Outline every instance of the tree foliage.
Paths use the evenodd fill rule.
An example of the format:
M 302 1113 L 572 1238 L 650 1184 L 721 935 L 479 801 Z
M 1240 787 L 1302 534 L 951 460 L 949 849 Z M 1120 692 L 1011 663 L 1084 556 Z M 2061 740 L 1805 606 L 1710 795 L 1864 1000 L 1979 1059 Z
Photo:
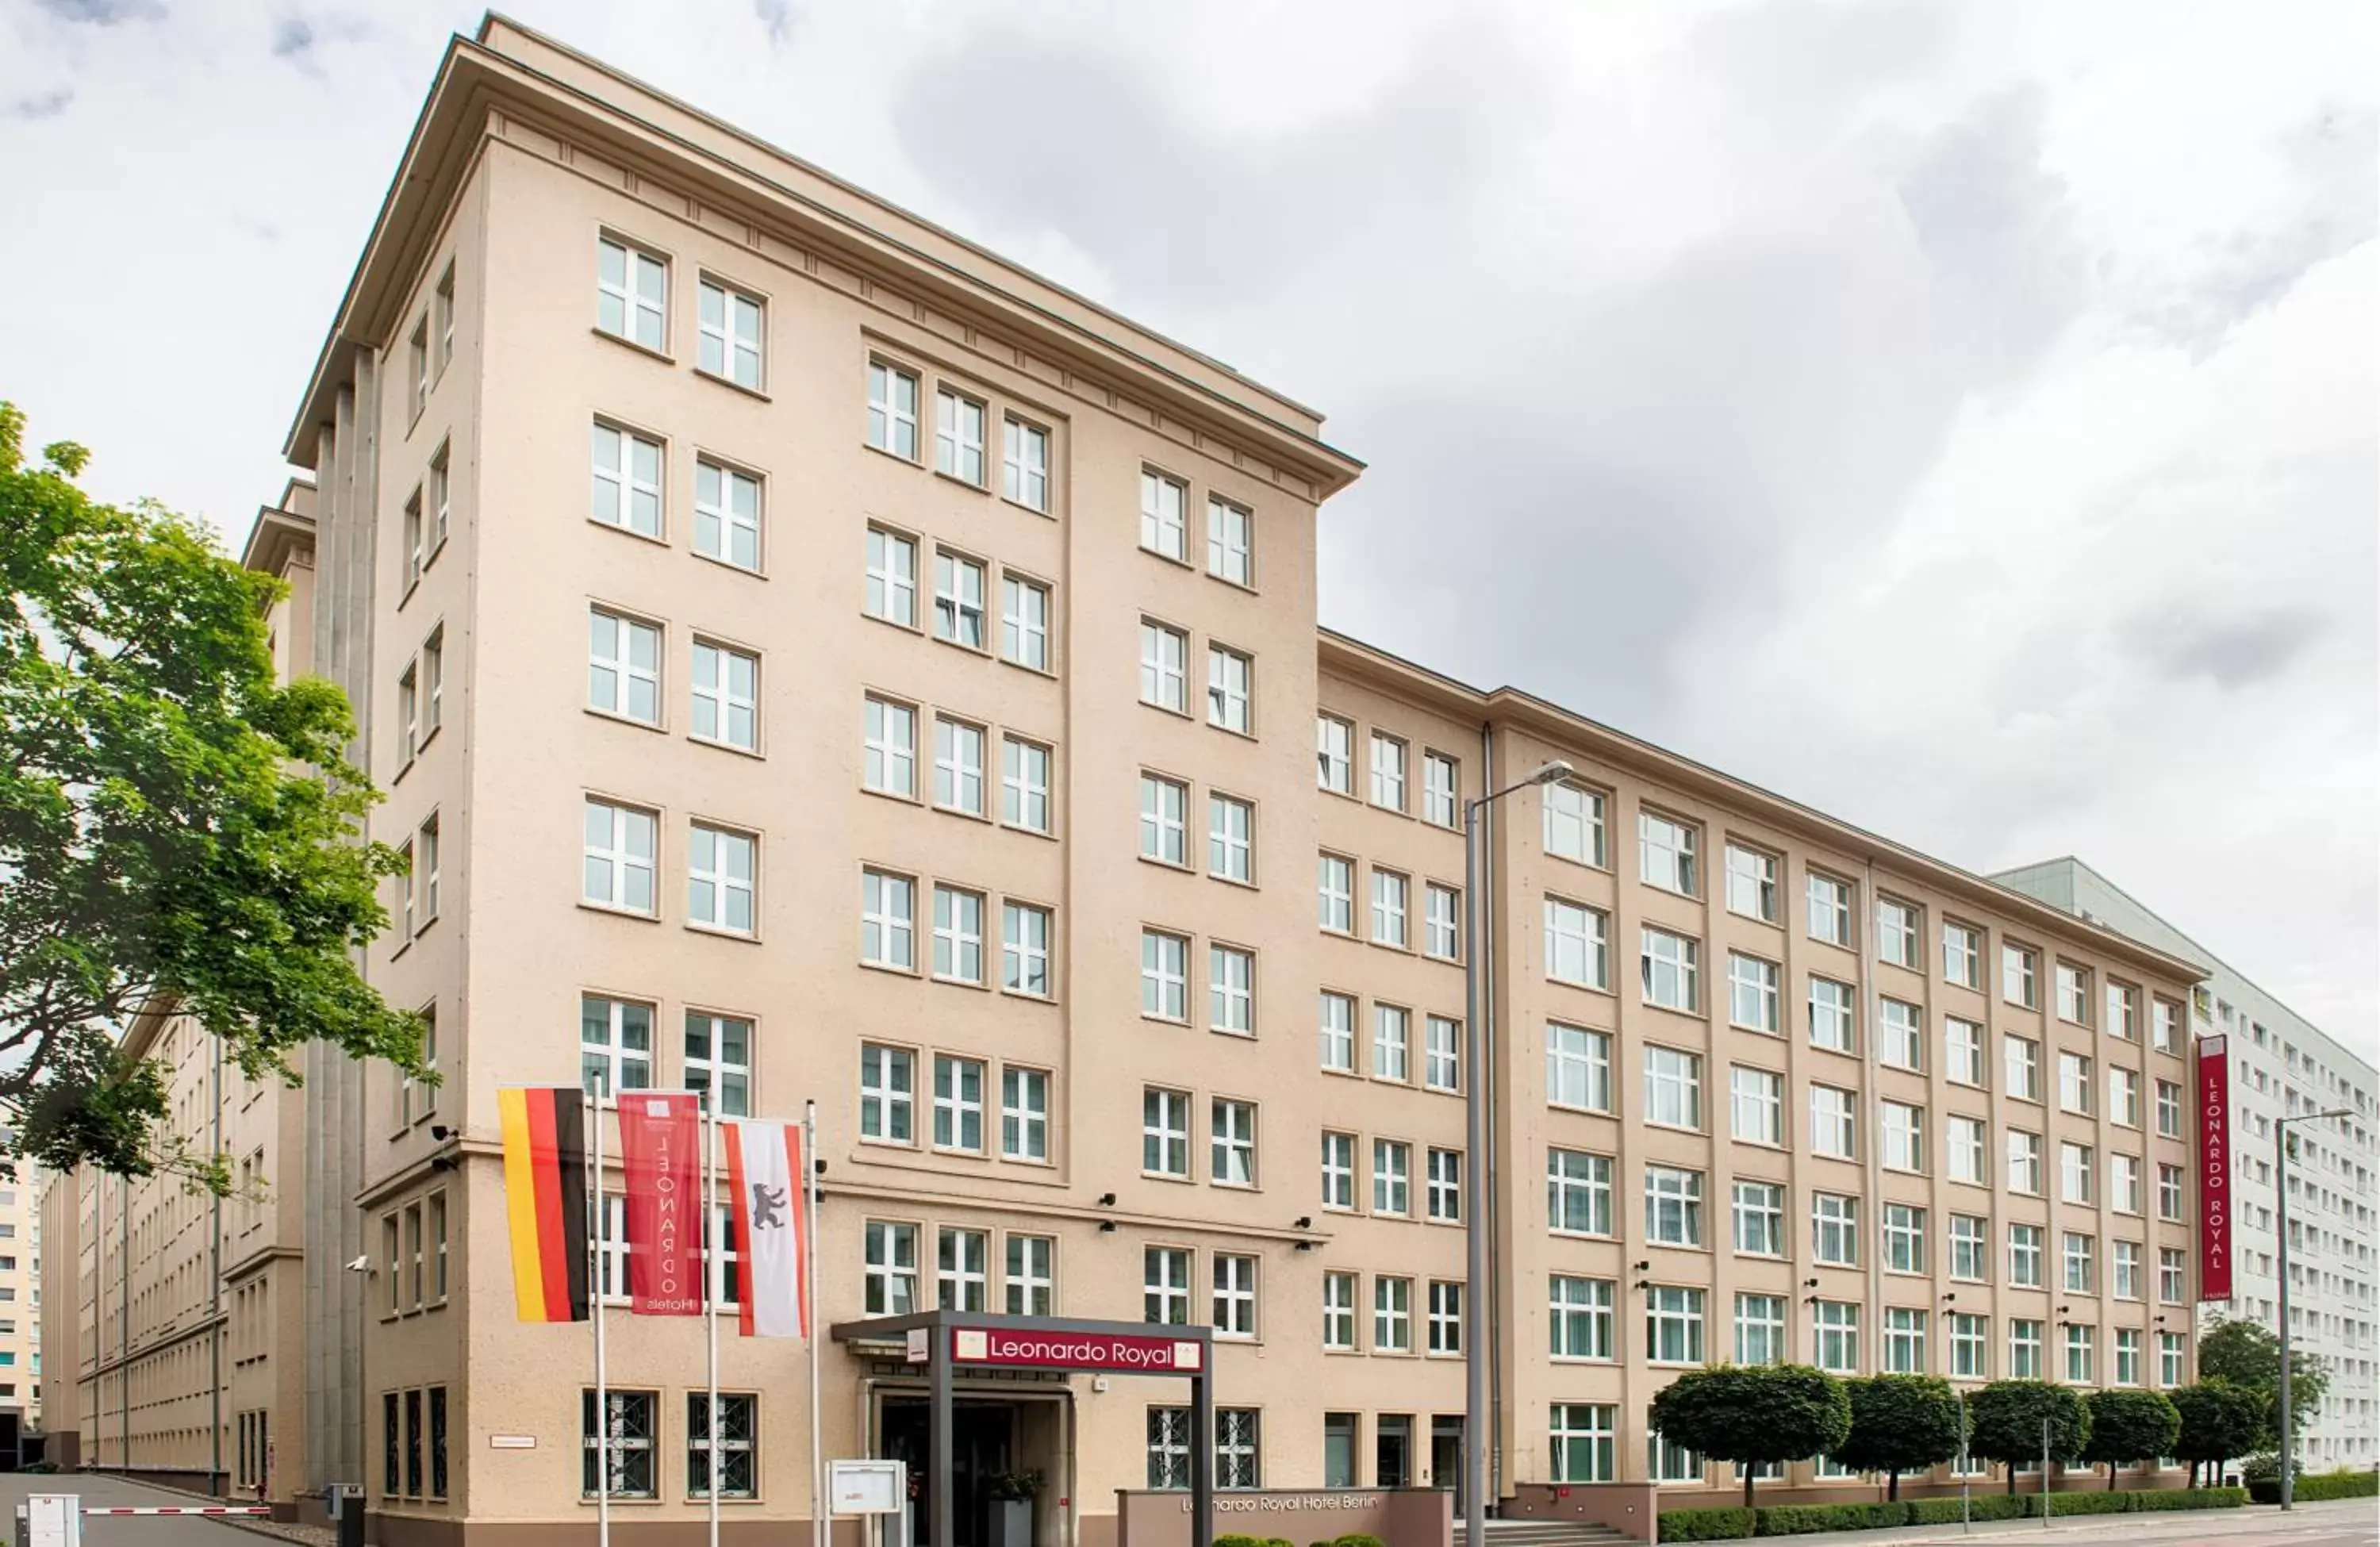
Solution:
M 344 694 L 324 680 L 277 681 L 264 615 L 281 584 L 225 556 L 200 524 L 152 504 L 124 509 L 92 501 L 75 482 L 89 455 L 71 442 L 46 446 L 40 466 L 25 461 L 21 411 L 0 406 L 0 1105 L 14 1115 L 18 1154 L 58 1170 L 87 1163 L 123 1175 L 181 1168 L 221 1187 L 222 1165 L 160 1137 L 168 1095 L 164 1072 L 121 1055 L 118 1038 L 143 1007 L 174 1008 L 193 1017 L 248 1077 L 293 1079 L 285 1054 L 313 1038 L 421 1074 L 419 1021 L 387 1005 L 358 971 L 355 956 L 387 922 L 376 892 L 404 863 L 388 847 L 360 841 L 375 791 L 343 755 L 354 725 Z
M 2180 1420 L 2170 1454 L 2192 1464 L 2193 1477 L 2201 1464 L 2210 1464 L 2218 1473 L 2222 1463 L 2231 1457 L 2252 1454 L 2263 1442 L 2270 1403 L 2264 1393 L 2223 1380 L 2208 1380 L 2172 1392 L 2170 1399 Z
M 1752 1465 L 1793 1461 L 1830 1453 L 1843 1442 L 1851 1428 L 1851 1406 L 1841 1382 L 1812 1367 L 1714 1365 L 1685 1372 L 1654 1396 L 1651 1421 L 1666 1440 L 1720 1461 L 1748 1463 L 1744 1480 L 1746 1506 L 1752 1505 L 1755 1481 Z
M 2274 1331 L 2252 1321 L 2228 1318 L 2205 1330 L 2198 1342 L 2200 1381 L 2218 1380 L 2264 1393 L 2267 1408 L 2263 1443 L 2278 1444 L 2277 1404 L 2280 1366 L 2280 1340 Z M 2327 1387 L 2327 1375 L 2315 1356 L 2302 1351 L 2292 1351 L 2290 1376 L 2293 1432 L 2302 1434 L 2319 1409 Z
M 1888 1476 L 1888 1499 L 1897 1501 L 1900 1474 L 1956 1459 L 1962 1437 L 1959 1399 L 1948 1381 L 1936 1377 L 1903 1374 L 1881 1374 L 1844 1382 L 1852 1419 L 1847 1438 L 1828 1453 L 1835 1462 L 1863 1471 L 1883 1471 Z
M 2087 1397 L 2092 1429 L 2082 1456 L 2086 1462 L 2108 1466 L 2108 1489 L 2114 1491 L 2119 1467 L 2171 1455 L 2181 1419 L 2172 1402 L 2161 1393 L 2144 1390 L 2108 1389 L 2091 1392 Z
M 2032 1380 L 2009 1380 L 1990 1383 L 1971 1396 L 1968 1403 L 1971 1454 L 2008 1465 L 2010 1492 L 2014 1492 L 2017 1465 L 2040 1459 L 2044 1453 L 2044 1420 L 2048 1421 L 2050 1458 L 2070 1463 L 2080 1458 L 2090 1436 L 2091 1414 L 2080 1393 L 2052 1383 Z

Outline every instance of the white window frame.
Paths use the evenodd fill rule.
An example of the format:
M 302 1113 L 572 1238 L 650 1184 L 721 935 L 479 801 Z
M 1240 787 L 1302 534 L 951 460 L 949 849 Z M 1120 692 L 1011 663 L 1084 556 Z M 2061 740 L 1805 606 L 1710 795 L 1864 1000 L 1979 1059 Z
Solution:
M 917 603 L 918 542 L 914 537 L 873 524 L 868 530 L 867 594 L 862 608 L 868 616 L 913 630 L 918 626 Z
M 661 441 L 600 419 L 593 420 L 590 454 L 590 503 L 588 516 L 592 521 L 656 540 L 662 539 L 665 524 L 665 453 Z M 613 491 L 613 517 L 606 518 L 596 505 L 595 486 L 607 486 Z M 650 513 L 650 525 L 638 514 L 649 506 Z M 642 465 L 650 458 L 650 472 Z
M 1009 826 L 1047 835 L 1051 830 L 1051 790 L 1053 753 L 1047 745 L 1011 734 L 1002 735 L 1002 822 Z
M 1318 998 L 1318 1024 L 1320 1067 L 1330 1072 L 1354 1073 L 1354 1021 L 1357 1012 L 1357 1001 L 1354 996 L 1324 989 Z
M 737 569 L 759 573 L 764 568 L 764 481 L 757 473 L 706 456 L 697 455 L 692 552 Z M 748 541 L 748 560 L 743 549 Z
M 1253 589 L 1253 514 L 1246 507 L 1210 493 L 1208 501 L 1208 573 L 1211 576 L 1241 588 Z
M 938 1053 L 932 1062 L 930 1147 L 940 1151 L 978 1155 L 985 1152 L 987 1064 L 981 1059 Z
M 975 488 L 988 487 L 988 446 L 989 408 L 984 401 L 946 384 L 938 387 L 936 404 L 936 471 Z
M 1005 661 L 1026 669 L 1046 674 L 1050 671 L 1050 624 L 1051 614 L 1051 589 L 1041 582 L 1004 571 L 1002 576 L 1002 655 Z
M 1369 736 L 1369 801 L 1374 807 L 1402 813 L 1405 809 L 1409 744 L 1402 739 L 1376 729 Z
M 1644 883 L 1684 896 L 1699 896 L 1699 829 L 1690 823 L 1653 811 L 1640 810 L 1638 814 L 1640 873 Z
M 1241 736 L 1252 736 L 1253 657 L 1243 652 L 1210 641 L 1208 652 L 1208 724 Z
M 917 372 L 885 360 L 872 359 L 868 365 L 868 424 L 866 441 L 868 445 L 914 465 L 918 460 L 920 378 Z
M 1549 895 L 1544 898 L 1545 972 L 1555 981 L 1607 992 L 1609 988 L 1609 917 L 1601 910 Z
M 1186 978 L 1189 940 L 1185 935 L 1153 928 L 1143 928 L 1141 955 L 1142 1010 L 1143 1017 L 1179 1023 L 1188 1022 Z
M 696 739 L 747 751 L 759 750 L 760 657 L 756 653 L 697 635 L 692 643 L 689 686 L 691 710 L 688 734 Z
M 1177 868 L 1186 868 L 1186 811 L 1190 790 L 1186 783 L 1144 771 L 1139 776 L 1139 814 L 1140 855 L 1141 859 Z
M 1781 1034 L 1781 968 L 1779 964 L 1739 951 L 1729 952 L 1730 1025 L 1774 1035 Z
M 666 353 L 669 276 L 669 260 L 609 233 L 599 236 L 598 290 L 598 330 L 657 353 Z M 607 314 L 606 302 L 618 309 L 616 322 Z M 617 267 L 617 275 L 606 271 Z
M 1700 942 L 1694 938 L 1647 925 L 1642 929 L 1640 962 L 1644 1003 L 1690 1015 L 1699 1013 Z
M 1184 481 L 1145 467 L 1140 475 L 1140 548 L 1178 563 L 1187 564 L 1186 512 L 1188 493 Z
M 1143 617 L 1140 626 L 1140 702 L 1172 713 L 1188 715 L 1186 664 L 1189 636 L 1180 629 Z
M 1547 1025 L 1547 1078 L 1548 1104 L 1584 1111 L 1608 1113 L 1613 1111 L 1611 1068 L 1612 1040 L 1610 1034 L 1551 1020 Z
M 1043 1000 L 1050 997 L 1050 953 L 1053 920 L 1052 910 L 1038 905 L 1011 899 L 1003 901 L 1003 991 Z
M 698 276 L 697 369 L 757 392 L 763 388 L 765 304 L 759 298 L 708 274 Z
M 1255 1032 L 1254 987 L 1256 973 L 1256 953 L 1239 946 L 1210 943 L 1209 947 L 1209 1029 L 1232 1034 L 1252 1036 Z
M 866 1041 L 861 1046 L 859 1130 L 861 1141 L 911 1146 L 916 1143 L 915 1103 L 915 1054 L 912 1050 Z
M 1003 419 L 1003 498 L 1042 514 L 1049 513 L 1050 434 L 1046 429 L 1011 416 Z
M 933 953 L 932 976 L 938 981 L 979 986 L 985 981 L 985 919 L 987 900 L 983 894 L 973 889 L 938 882 L 933 886 Z
M 915 971 L 915 909 L 917 881 L 912 877 L 871 867 L 863 870 L 863 893 L 861 959 L 863 964 L 905 971 Z
M 1190 1134 L 1191 1095 L 1186 1091 L 1166 1087 L 1144 1086 L 1143 1100 L 1141 1169 L 1144 1175 L 1183 1180 L 1190 1178 Z
M 980 654 L 989 649 L 986 615 L 990 570 L 984 561 L 965 554 L 937 547 L 935 552 L 934 636 L 937 640 Z
M 687 859 L 687 920 L 689 925 L 745 936 L 758 934 L 757 892 L 760 845 L 757 834 L 714 823 L 695 822 L 689 823 Z
M 1780 1148 L 1784 1141 L 1784 1076 L 1778 1071 L 1745 1065 L 1731 1066 L 1730 1083 L 1731 1120 L 1730 1137 L 1737 1140 Z
M 581 898 L 587 906 L 646 917 L 659 917 L 659 813 L 650 810 L 589 795 L 585 800 L 584 855 Z M 599 865 L 603 880 L 599 888 L 596 878 Z M 604 828 L 600 836 L 596 830 L 599 820 Z
M 988 816 L 986 773 L 988 729 L 981 725 L 938 713 L 934 723 L 935 741 L 933 805 L 938 809 L 977 817 Z

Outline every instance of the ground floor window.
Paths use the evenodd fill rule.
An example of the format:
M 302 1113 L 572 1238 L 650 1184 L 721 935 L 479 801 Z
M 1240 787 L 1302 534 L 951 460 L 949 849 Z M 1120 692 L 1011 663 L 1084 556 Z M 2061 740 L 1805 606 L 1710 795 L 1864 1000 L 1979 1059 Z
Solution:
M 1614 1458 L 1615 1407 L 1601 1404 L 1553 1404 L 1550 1410 L 1549 1436 L 1555 1482 L 1597 1482 L 1616 1480 Z
M 1655 1480 L 1662 1483 L 1702 1483 L 1705 1480 L 1705 1462 L 1699 1455 L 1683 1446 L 1673 1443 L 1656 1430 L 1648 1432 L 1648 1467 Z
M 1215 1487 L 1225 1489 L 1256 1489 L 1261 1486 L 1259 1410 L 1252 1408 L 1219 1408 L 1217 1413 Z
M 717 1443 L 721 1468 L 718 1488 L 722 1497 L 745 1498 L 754 1497 L 757 1397 L 751 1395 L 721 1393 L 719 1402 Z M 687 1496 L 707 1499 L 711 1486 L 709 1466 L 711 1443 L 709 1393 L 687 1394 L 686 1463 Z
M 1324 1487 L 1329 1488 L 1353 1488 L 1358 1486 L 1357 1477 L 1358 1414 L 1339 1412 L 1324 1414 Z
M 597 1393 L 588 1389 L 582 1393 L 582 1494 L 590 1498 L 607 1491 L 613 1497 L 650 1498 L 657 1496 L 654 1453 L 659 1397 L 653 1391 L 606 1391 L 599 1420 Z M 608 1452 L 608 1475 L 601 1469 Z
M 1185 1490 L 1190 1487 L 1190 1451 L 1191 1409 L 1178 1407 L 1151 1407 L 1147 1412 L 1147 1486 L 1153 1490 Z
M 268 1482 L 268 1461 L 271 1452 L 270 1411 L 266 1409 L 255 1409 L 237 1414 L 236 1485 L 244 1490 L 262 1489 Z

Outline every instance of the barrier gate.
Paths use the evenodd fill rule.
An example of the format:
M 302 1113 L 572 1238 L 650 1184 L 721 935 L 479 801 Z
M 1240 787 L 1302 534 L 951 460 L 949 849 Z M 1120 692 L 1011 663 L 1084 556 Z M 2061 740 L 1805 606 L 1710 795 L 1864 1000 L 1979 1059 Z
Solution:
M 270 1506 L 83 1506 L 79 1494 L 30 1494 L 16 1512 L 16 1541 L 21 1547 L 81 1547 L 81 1520 L 89 1517 L 270 1517 Z

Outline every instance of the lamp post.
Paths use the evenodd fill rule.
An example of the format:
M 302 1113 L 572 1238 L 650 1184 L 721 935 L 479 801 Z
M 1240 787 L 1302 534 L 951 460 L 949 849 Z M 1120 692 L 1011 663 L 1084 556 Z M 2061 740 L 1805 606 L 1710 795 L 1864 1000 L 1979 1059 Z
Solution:
M 1486 1534 L 1488 1366 L 1486 1362 L 1487 1196 L 1487 1083 L 1484 1077 L 1480 920 L 1478 819 L 1485 807 L 1519 790 L 1559 783 L 1573 775 L 1572 764 L 1556 759 L 1542 765 L 1526 779 L 1463 804 L 1465 876 L 1464 908 L 1466 1159 L 1466 1230 L 1465 1340 L 1466 1392 L 1463 1472 L 1465 1547 L 1483 1547 Z
M 2292 1334 L 2289 1323 L 2289 1253 L 2287 1181 L 2287 1130 L 2292 1124 L 2351 1116 L 2346 1108 L 2325 1112 L 2302 1114 L 2277 1119 L 2275 1126 L 2276 1160 L 2275 1178 L 2278 1224 L 2278 1318 L 2279 1366 L 2278 1391 L 2279 1507 L 2284 1510 L 2293 1510 L 2293 1449 L 2291 1395 Z

